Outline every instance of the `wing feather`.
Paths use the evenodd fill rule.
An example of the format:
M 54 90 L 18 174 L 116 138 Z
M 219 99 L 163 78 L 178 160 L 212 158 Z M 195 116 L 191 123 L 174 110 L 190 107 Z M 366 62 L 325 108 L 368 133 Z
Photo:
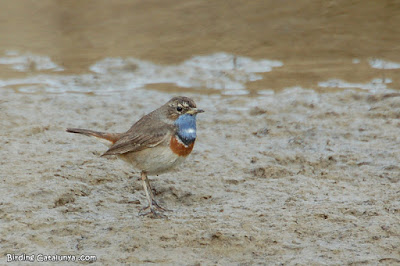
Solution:
M 102 156 L 107 155 L 115 155 L 122 154 L 130 152 L 137 152 L 147 148 L 151 148 L 155 147 L 159 145 L 170 138 L 171 134 L 174 130 L 174 126 L 164 123 L 152 123 L 151 119 L 145 120 L 140 120 L 129 130 L 121 136 L 121 138 L 112 145 Z

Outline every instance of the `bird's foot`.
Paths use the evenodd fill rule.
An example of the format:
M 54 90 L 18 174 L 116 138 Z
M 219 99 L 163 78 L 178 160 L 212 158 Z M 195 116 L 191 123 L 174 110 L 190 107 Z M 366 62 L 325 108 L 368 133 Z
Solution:
M 172 210 L 161 207 L 153 198 L 152 203 L 152 204 L 158 211 L 165 212 L 172 212 Z
M 139 211 L 139 216 L 149 216 L 153 218 L 167 218 L 167 216 L 159 212 L 158 213 L 154 207 L 155 206 L 148 206 Z
M 157 202 L 153 200 L 151 205 L 148 206 L 139 211 L 139 216 L 147 216 L 151 215 L 154 218 L 167 218 L 167 216 L 159 212 L 172 211 L 159 206 Z

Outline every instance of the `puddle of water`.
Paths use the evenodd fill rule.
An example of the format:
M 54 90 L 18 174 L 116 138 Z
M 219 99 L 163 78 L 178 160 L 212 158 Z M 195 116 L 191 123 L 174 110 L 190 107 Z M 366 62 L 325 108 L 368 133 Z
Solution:
M 123 79 L 127 80 L 129 88 L 136 88 L 145 86 L 146 84 L 169 83 L 186 88 L 203 88 L 221 90 L 222 94 L 233 95 L 238 95 L 249 94 L 245 87 L 246 82 L 263 79 L 258 73 L 271 71 L 273 67 L 279 67 L 283 65 L 281 62 L 268 60 L 253 60 L 249 58 L 236 56 L 224 53 L 218 53 L 207 56 L 197 56 L 185 61 L 181 65 L 164 66 L 133 58 L 128 58 L 124 59 L 118 58 L 107 58 L 97 63 L 90 68 L 92 71 L 101 74 L 114 74 Z M 135 66 L 135 71 L 125 71 L 127 66 Z
M 379 78 L 375 78 L 377 79 L 373 79 L 371 82 L 365 83 L 352 83 L 337 79 L 332 79 L 327 81 L 321 82 L 318 83 L 318 86 L 325 88 L 333 88 L 352 89 L 359 89 L 368 90 L 372 92 L 382 90 L 391 89 L 386 86 L 392 82 L 393 81 L 389 78 L 383 79 Z
M 256 93 L 258 93 L 258 95 L 269 96 L 274 95 L 275 91 L 271 90 L 260 90 Z
M 23 92 L 34 92 L 40 88 L 44 91 L 53 93 L 68 92 L 94 92 L 98 93 L 121 90 L 142 88 L 149 84 L 169 83 L 180 87 L 187 88 L 204 89 L 210 89 L 219 90 L 222 94 L 231 95 L 245 95 L 249 93 L 246 89 L 246 83 L 262 79 L 261 73 L 269 72 L 275 67 L 283 66 L 282 62 L 270 60 L 254 60 L 250 58 L 237 56 L 225 53 L 218 53 L 210 55 L 194 57 L 178 65 L 158 65 L 151 62 L 132 58 L 106 58 L 96 63 L 89 68 L 92 73 L 77 75 L 40 74 L 33 76 L 18 79 L 0 80 L 0 86 L 4 87 L 11 86 L 19 86 L 18 91 Z M 56 65 L 49 57 L 28 54 L 22 55 L 16 53 L 8 54 L 0 59 L 0 64 L 6 64 L 17 71 L 26 71 L 33 68 L 37 70 L 45 70 L 62 71 L 63 69 Z
M 51 70 L 54 71 L 63 71 L 64 69 L 53 62 L 49 57 L 45 56 L 41 56 L 28 53 L 24 54 L 20 54 L 15 51 L 6 51 L 5 56 L 0 58 L 0 64 L 9 65 L 12 69 L 20 72 L 33 71 Z
M 372 68 L 381 69 L 400 69 L 400 63 L 393 62 L 387 61 L 380 59 L 373 59 L 369 60 L 369 63 Z
M 189 60 L 185 61 L 183 65 L 195 67 L 199 67 L 203 69 L 218 71 L 241 71 L 247 73 L 267 72 L 271 71 L 273 67 L 279 67 L 283 66 L 283 63 L 279 61 L 267 60 L 253 60 L 249 58 L 245 57 L 236 56 L 231 54 L 223 53 L 217 53 L 207 56 L 196 56 Z
M 0 87 L 8 87 L 22 93 L 36 93 L 40 92 L 51 93 L 77 92 L 102 94 L 113 92 L 144 88 L 156 89 L 167 84 L 173 87 L 194 92 L 205 93 L 216 92 L 223 95 L 248 95 L 249 91 L 246 87 L 246 83 L 263 79 L 261 73 L 270 72 L 275 68 L 283 66 L 283 62 L 271 60 L 255 60 L 222 52 L 203 56 L 195 56 L 177 65 L 160 65 L 152 62 L 129 57 L 125 58 L 106 58 L 90 66 L 88 73 L 71 75 L 63 74 L 64 69 L 55 63 L 47 56 L 42 56 L 29 53 L 19 53 L 15 51 L 8 51 L 0 60 L 0 64 L 5 65 L 14 70 L 24 73 L 33 73 L 23 78 L 5 79 L 0 79 Z M 359 89 L 367 90 L 372 92 L 389 89 L 387 85 L 393 82 L 391 78 L 377 78 L 365 83 L 353 83 L 338 79 L 330 79 L 326 81 L 319 82 L 318 86 L 322 88 Z M 389 70 L 400 68 L 400 64 L 379 59 L 370 59 L 369 63 L 372 68 L 385 69 Z M 273 94 L 273 90 L 260 89 L 256 95 L 267 96 Z M 360 60 L 354 59 L 353 64 L 359 64 Z

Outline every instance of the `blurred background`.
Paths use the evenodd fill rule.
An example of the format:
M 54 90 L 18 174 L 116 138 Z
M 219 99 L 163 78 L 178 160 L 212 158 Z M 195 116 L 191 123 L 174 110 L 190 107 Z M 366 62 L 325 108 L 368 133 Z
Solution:
M 133 58 L 160 65 L 177 65 L 195 56 L 205 56 L 220 52 L 257 60 L 266 59 L 279 61 L 283 65 L 269 72 L 261 70 L 261 77 L 245 80 L 245 87 L 250 94 L 262 89 L 279 90 L 288 87 L 298 86 L 320 90 L 329 90 L 318 83 L 333 79 L 339 79 L 354 84 L 369 82 L 375 78 L 383 76 L 382 69 L 371 67 L 371 60 L 385 60 L 384 62 L 400 62 L 400 0 L 353 0 L 249 1 L 245 2 L 233 0 L 215 1 L 172 0 L 166 1 L 128 1 L 124 0 L 106 1 L 57 1 L 47 0 L 33 1 L 21 0 L 17 1 L 1 1 L 0 46 L 0 78 L 4 80 L 19 77 L 38 70 L 45 71 L 51 68 L 38 69 L 33 59 L 18 59 L 32 61 L 23 70 L 9 67 L 14 57 L 28 54 L 49 57 L 63 74 L 82 74 L 91 72 L 90 67 L 104 58 Z M 385 70 L 384 76 L 391 76 L 391 88 L 399 89 L 399 66 Z M 145 85 L 149 88 L 175 91 L 181 88 L 176 84 L 161 84 L 155 83 Z M 3 87 L 16 85 L 3 83 Z M 206 94 L 214 91 L 204 90 Z
M 400 265 L 400 205 L 399 196 L 400 166 L 400 135 L 400 0 L 265 0 L 261 1 L 213 0 L 196 1 L 192 0 L 1 0 L 0 5 L 0 243 L 4 261 L 7 254 L 54 254 L 97 255 L 101 264 L 181 264 L 183 260 L 196 265 L 316 265 Z M 173 210 L 165 220 L 142 219 L 136 215 L 146 201 L 137 171 L 115 158 L 99 157 L 106 150 L 101 143 L 64 132 L 69 126 L 111 132 L 124 132 L 143 115 L 155 109 L 177 94 L 191 97 L 206 112 L 198 117 L 198 133 L 195 148 L 190 158 L 174 172 L 150 178 L 160 204 Z

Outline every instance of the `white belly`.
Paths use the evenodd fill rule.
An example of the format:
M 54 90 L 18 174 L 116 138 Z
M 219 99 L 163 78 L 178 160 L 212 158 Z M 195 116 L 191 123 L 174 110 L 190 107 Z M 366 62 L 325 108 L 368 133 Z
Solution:
M 162 146 L 158 146 L 153 148 L 131 153 L 124 154 L 119 156 L 122 159 L 131 164 L 136 168 L 141 171 L 145 171 L 149 174 L 159 174 L 167 171 L 179 164 L 183 162 L 187 156 L 179 156 L 171 151 L 169 147 Z

